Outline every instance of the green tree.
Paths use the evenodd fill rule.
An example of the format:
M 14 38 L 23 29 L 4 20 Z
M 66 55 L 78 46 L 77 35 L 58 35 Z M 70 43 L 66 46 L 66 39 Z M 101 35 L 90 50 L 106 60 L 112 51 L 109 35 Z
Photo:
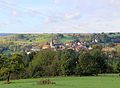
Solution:
M 30 72 L 30 76 L 33 77 L 48 76 L 56 76 L 58 73 L 58 69 L 57 71 L 58 65 L 58 56 L 57 52 L 56 52 L 52 50 L 42 50 L 37 54 L 35 55 L 33 60 L 32 61 L 29 66 Z
M 24 70 L 24 63 L 22 59 L 23 58 L 21 54 L 15 54 L 10 58 L 4 57 L 1 59 L 3 64 L 2 65 L 0 69 L 0 76 L 5 76 L 7 80 L 8 84 L 10 82 L 10 78 L 11 74 L 18 74 L 22 71 Z
M 94 59 L 94 60 L 97 64 L 97 67 L 99 71 L 99 73 L 104 73 L 106 71 L 107 67 L 107 61 L 106 63 L 107 58 L 105 57 L 100 49 L 95 49 L 90 52 L 90 53 Z
M 24 37 L 25 39 L 24 34 L 20 34 L 16 35 L 16 38 L 20 39 L 24 39 Z
M 98 74 L 97 64 L 95 60 L 94 62 L 94 58 L 89 54 L 91 53 L 86 52 L 88 53 L 84 53 L 79 56 L 79 61 L 80 67 L 82 70 L 82 75 L 93 75 L 96 74 L 94 75 Z
M 110 47 L 115 47 L 117 45 L 114 43 L 108 43 L 107 46 Z
M 117 72 L 120 73 L 120 62 L 119 62 L 117 63 L 116 64 L 114 69 L 116 73 Z
M 58 40 L 59 39 L 60 39 L 64 37 L 64 35 L 62 34 L 58 34 L 60 33 L 56 34 Z
M 60 66 L 60 71 L 61 69 L 60 74 L 63 75 L 73 75 L 74 73 L 74 69 L 76 66 L 76 55 L 74 51 L 72 50 L 63 50 L 61 53 Z
M 77 75 L 81 76 L 82 74 L 82 68 L 81 68 L 79 63 L 77 63 L 75 69 L 74 68 L 75 74 L 76 75 Z
M 95 49 L 100 49 L 101 51 L 102 47 L 101 45 L 93 45 L 92 48 Z

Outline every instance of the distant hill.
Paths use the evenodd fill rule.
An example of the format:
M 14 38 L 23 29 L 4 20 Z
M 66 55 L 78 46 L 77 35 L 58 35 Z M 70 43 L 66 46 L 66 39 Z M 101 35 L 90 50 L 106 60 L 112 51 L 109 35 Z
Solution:
M 14 33 L 0 33 L 0 37 L 12 35 L 14 35 Z
M 118 32 L 114 33 L 93 33 L 89 34 L 91 33 L 86 34 L 88 33 L 84 34 L 86 33 L 82 34 L 76 33 L 71 34 L 73 33 L 69 33 L 59 34 L 60 33 L 54 34 L 46 34 L 48 33 L 44 34 L 19 34 L 15 33 L 17 34 L 13 33 L 0 33 L 0 41 L 4 40 L 5 38 L 8 42 L 9 41 L 16 43 L 30 43 L 28 44 L 33 43 L 48 43 L 46 42 L 50 43 L 52 38 L 55 41 L 53 42 L 59 43 L 74 42 L 78 42 L 78 41 L 82 42 L 86 42 L 87 44 L 88 45 L 96 43 L 96 44 L 100 44 L 105 43 L 103 44 L 112 43 L 120 43 L 120 33 Z
M 80 42 L 87 47 L 90 47 L 96 44 L 98 45 L 102 45 L 104 48 L 104 46 L 107 47 L 114 47 L 117 45 L 115 44 L 120 44 L 120 34 L 119 32 L 117 33 L 95 33 L 81 34 L 75 33 L 77 34 L 73 33 L 75 34 L 68 33 L 67 35 L 67 33 L 61 34 L 60 33 L 54 34 L 46 34 L 48 33 L 44 34 L 21 34 L 15 33 L 17 34 L 11 33 L 1 33 L 0 36 L 0 49 L 2 53 L 10 55 L 8 54 L 12 53 L 17 52 L 23 51 L 22 52 L 26 50 L 31 50 L 32 47 L 38 48 L 38 45 L 42 45 L 43 43 L 49 45 L 52 39 L 54 43 L 61 43 L 65 44 L 70 42 L 74 44 L 75 46 L 76 44 L 74 43 Z

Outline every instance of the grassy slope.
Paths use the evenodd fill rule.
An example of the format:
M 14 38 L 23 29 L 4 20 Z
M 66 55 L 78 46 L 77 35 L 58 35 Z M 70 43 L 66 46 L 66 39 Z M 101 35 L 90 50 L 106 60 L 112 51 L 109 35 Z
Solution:
M 34 84 L 40 80 L 41 79 L 30 79 L 18 80 L 12 82 L 16 82 L 16 83 L 5 85 L 7 84 L 1 84 L 4 82 L 0 82 L 0 88 L 120 88 L 120 78 L 118 77 L 59 77 L 57 78 L 50 78 L 50 80 L 55 82 L 57 83 L 53 85 L 49 84 L 51 85 L 36 85 Z
M 120 36 L 120 34 L 112 34 L 110 35 L 108 34 L 109 37 L 113 37 Z
M 17 41 L 13 41 L 13 42 L 18 43 L 33 43 L 31 42 L 36 43 L 45 43 L 47 40 L 47 42 L 51 42 L 51 39 L 57 37 L 57 35 L 55 34 L 33 34 L 32 36 L 32 34 L 26 37 L 30 40 L 22 39 L 17 39 Z M 65 35 L 64 38 L 58 39 L 55 41 L 62 43 L 68 42 L 74 40 L 72 37 L 73 36 L 69 36 Z M 0 37 L 0 40 L 9 39 L 15 40 L 14 39 L 16 35 L 12 35 L 10 36 Z M 29 41 L 32 40 L 32 42 Z
M 17 41 L 14 41 L 14 37 L 15 39 L 16 37 L 15 33 L 14 35 L 4 36 L 5 37 L 0 37 L 0 40 L 7 39 L 11 39 L 16 43 L 45 43 L 46 41 L 49 42 L 52 40 L 50 39 L 57 37 L 57 34 L 32 34 L 26 35 L 24 34 L 26 38 L 24 39 L 17 39 Z M 64 34 L 64 37 L 60 39 L 57 39 L 56 41 L 61 43 L 70 42 L 68 41 L 72 41 L 75 39 L 73 38 L 72 37 L 72 33 L 71 36 L 68 36 L 68 34 Z M 113 34 L 111 35 L 107 34 L 109 37 L 120 36 L 120 34 Z M 88 36 L 88 41 L 90 37 L 89 36 L 93 34 L 81 34 L 81 36 Z M 80 40 L 82 40 L 86 39 L 86 37 L 79 37 Z M 28 38 L 28 40 L 25 39 Z M 76 35 L 77 37 L 77 34 Z
M 58 41 L 56 42 L 63 42 L 61 43 L 69 42 L 75 40 L 71 37 L 73 36 L 70 36 L 64 35 L 64 38 L 56 40 Z

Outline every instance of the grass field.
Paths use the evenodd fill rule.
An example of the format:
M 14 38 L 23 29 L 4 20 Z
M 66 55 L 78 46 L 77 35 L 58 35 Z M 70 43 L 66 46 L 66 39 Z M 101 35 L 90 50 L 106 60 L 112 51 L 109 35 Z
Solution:
M 1 81 L 0 84 L 0 88 L 120 88 L 120 78 L 118 77 L 57 77 L 55 78 L 50 78 L 51 81 L 56 82 L 56 84 L 42 85 L 36 85 L 36 83 L 40 81 L 43 78 L 33 79 L 27 79 L 17 80 L 13 80 L 11 81 L 16 83 L 8 84 L 2 84 L 5 83 Z
M 60 39 L 57 39 L 57 42 L 64 43 L 69 42 L 75 40 L 71 37 L 73 36 L 69 36 L 65 35 L 64 38 Z

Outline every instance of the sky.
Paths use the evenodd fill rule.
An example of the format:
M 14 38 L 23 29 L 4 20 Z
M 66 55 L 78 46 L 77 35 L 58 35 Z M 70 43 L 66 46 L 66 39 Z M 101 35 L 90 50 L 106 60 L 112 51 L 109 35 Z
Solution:
M 120 32 L 120 0 L 0 0 L 0 33 L 90 33 L 109 32 Z

